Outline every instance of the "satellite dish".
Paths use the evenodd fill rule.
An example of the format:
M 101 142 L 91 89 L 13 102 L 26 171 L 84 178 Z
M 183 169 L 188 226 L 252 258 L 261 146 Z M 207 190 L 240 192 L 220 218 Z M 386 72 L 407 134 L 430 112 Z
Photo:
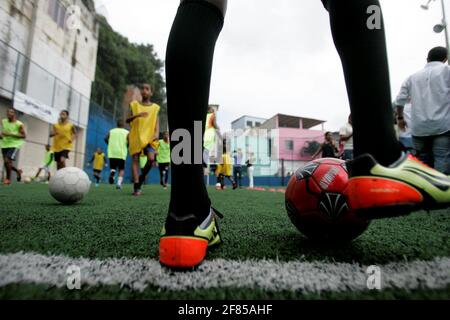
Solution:
M 440 33 L 447 27 L 443 24 L 438 24 L 436 25 L 435 25 L 433 29 L 435 33 Z
M 428 10 L 432 1 L 435 1 L 433 0 L 428 0 L 427 4 L 421 5 L 421 8 L 425 10 Z

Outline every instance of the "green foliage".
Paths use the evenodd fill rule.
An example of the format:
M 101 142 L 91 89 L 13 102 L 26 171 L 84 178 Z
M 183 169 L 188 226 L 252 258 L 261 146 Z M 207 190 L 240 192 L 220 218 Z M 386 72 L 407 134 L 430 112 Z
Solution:
M 165 84 L 162 75 L 163 63 L 156 54 L 152 45 L 131 43 L 129 40 L 113 30 L 104 17 L 98 15 L 99 27 L 99 39 L 96 76 L 92 91 L 91 99 L 113 113 L 115 104 L 119 107 L 122 105 L 123 97 L 128 85 L 137 85 L 141 83 L 150 83 L 153 87 L 154 92 L 153 101 L 162 107 L 162 118 L 165 119 L 166 107 Z

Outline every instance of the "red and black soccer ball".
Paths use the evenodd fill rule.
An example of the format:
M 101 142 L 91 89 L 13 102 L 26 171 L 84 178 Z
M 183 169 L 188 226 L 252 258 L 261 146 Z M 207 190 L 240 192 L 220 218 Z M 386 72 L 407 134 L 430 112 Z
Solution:
M 286 193 L 286 209 L 291 220 L 298 230 L 308 238 L 315 241 L 332 244 L 337 243 L 350 242 L 362 234 L 370 224 L 369 220 L 356 216 L 350 209 L 344 192 L 348 184 L 348 172 L 344 161 L 336 159 L 331 159 L 325 158 L 308 163 L 305 167 L 298 169 L 295 175 L 290 180 Z

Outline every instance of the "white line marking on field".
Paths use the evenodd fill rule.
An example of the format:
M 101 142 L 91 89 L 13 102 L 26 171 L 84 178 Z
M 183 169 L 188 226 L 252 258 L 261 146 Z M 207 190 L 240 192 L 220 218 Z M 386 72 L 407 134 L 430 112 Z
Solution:
M 67 269 L 72 266 L 79 266 L 82 286 L 117 285 L 132 290 L 141 291 L 150 286 L 173 291 L 179 291 L 195 289 L 226 288 L 241 288 L 258 289 L 275 292 L 284 291 L 293 291 L 305 293 L 357 291 L 367 290 L 367 267 L 359 264 L 314 262 L 239 261 L 221 260 L 207 261 L 195 272 L 174 273 L 161 267 L 157 261 L 148 259 L 119 259 L 91 260 L 83 258 L 71 258 L 60 256 L 46 256 L 30 253 L 18 253 L 14 254 L 0 255 L 0 287 L 12 284 L 30 283 L 51 285 L 60 288 L 67 287 Z M 380 265 L 382 289 L 394 288 L 399 289 L 442 289 L 450 285 L 450 258 L 437 258 L 431 261 L 423 261 L 403 262 Z

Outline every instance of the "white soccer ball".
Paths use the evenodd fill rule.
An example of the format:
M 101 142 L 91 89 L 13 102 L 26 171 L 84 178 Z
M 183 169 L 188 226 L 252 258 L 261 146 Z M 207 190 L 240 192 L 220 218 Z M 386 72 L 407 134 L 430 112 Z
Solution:
M 69 168 L 65 168 L 60 170 L 54 175 L 52 177 L 49 183 L 49 191 L 52 196 L 58 201 L 64 204 L 74 204 L 82 200 L 89 191 L 91 184 L 91 182 L 87 174 L 83 170 L 76 168 L 73 167 Z

